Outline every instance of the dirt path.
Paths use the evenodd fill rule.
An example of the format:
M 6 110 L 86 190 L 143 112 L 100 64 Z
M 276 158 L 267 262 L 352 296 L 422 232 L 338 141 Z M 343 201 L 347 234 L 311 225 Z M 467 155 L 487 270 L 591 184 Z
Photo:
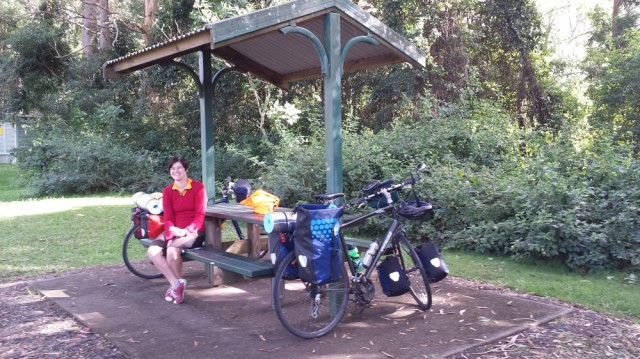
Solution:
M 89 328 L 84 327 L 51 301 L 43 299 L 40 295 L 28 291 L 26 280 L 0 284 L 0 358 L 127 358 L 131 357 Z M 597 358 L 640 358 L 640 325 L 627 321 L 607 316 L 582 308 L 576 308 L 573 312 L 564 317 L 541 326 L 535 327 L 506 338 L 500 341 L 473 348 L 449 358 L 578 358 L 582 359 Z M 454 280 L 469 286 L 476 286 L 485 290 L 499 291 L 503 294 L 551 303 L 557 302 L 479 283 L 452 278 Z
M 569 358 L 592 359 L 597 358 L 640 359 L 640 325 L 632 322 L 601 314 L 585 308 L 575 306 L 573 311 L 565 316 L 541 326 L 534 327 L 499 341 L 471 349 L 449 358 L 480 358 L 484 359 L 503 358 Z M 499 291 L 506 295 L 525 297 L 532 300 L 539 300 L 551 303 L 559 302 L 530 295 L 517 293 L 503 288 L 465 281 L 470 286 L 479 286 L 487 289 Z

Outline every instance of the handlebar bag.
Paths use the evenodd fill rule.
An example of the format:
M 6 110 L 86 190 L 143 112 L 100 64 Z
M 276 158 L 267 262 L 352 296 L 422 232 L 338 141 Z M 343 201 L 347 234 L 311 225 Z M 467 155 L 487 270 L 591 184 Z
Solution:
M 416 251 L 425 270 L 427 276 L 430 282 L 433 283 L 443 280 L 448 275 L 449 271 L 444 259 L 437 246 L 434 243 L 426 242 L 416 247 Z
M 132 214 L 132 221 L 136 224 L 140 224 L 139 228 L 133 235 L 138 239 L 149 238 L 153 239 L 159 236 L 164 230 L 164 223 L 163 214 L 152 214 L 145 210 L 139 207 L 131 208 Z
M 368 184 L 364 187 L 362 191 L 365 196 L 371 195 L 378 191 L 378 190 L 382 188 L 391 186 L 393 183 L 393 179 L 388 179 L 381 182 L 376 180 Z M 375 209 L 386 207 L 388 204 L 385 197 L 381 195 L 378 195 L 367 201 L 368 206 Z M 396 190 L 390 193 L 393 202 L 395 203 L 399 201 L 399 194 Z
M 343 207 L 339 207 L 315 204 L 301 204 L 296 207 L 296 223 L 294 233 L 294 245 L 300 278 L 304 281 L 319 285 L 336 281 L 340 279 L 342 268 L 342 248 L 339 240 L 340 232 L 340 218 L 343 212 Z
M 291 252 L 294 251 L 294 247 L 292 235 L 288 233 L 274 232 L 268 233 L 269 247 L 271 250 L 271 261 L 275 268 L 278 268 L 283 259 Z M 298 269 L 295 263 L 290 263 L 285 270 L 284 274 L 284 278 L 289 280 L 298 279 L 299 277 Z
M 406 274 L 403 270 L 398 259 L 395 255 L 388 255 L 377 268 L 378 272 L 379 281 L 384 294 L 390 297 L 397 296 L 407 293 L 410 289 L 408 276 Z

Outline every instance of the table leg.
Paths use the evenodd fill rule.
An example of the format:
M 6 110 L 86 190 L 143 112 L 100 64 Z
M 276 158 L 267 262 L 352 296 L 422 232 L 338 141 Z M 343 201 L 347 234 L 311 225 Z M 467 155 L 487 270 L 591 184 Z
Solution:
M 206 243 L 213 247 L 215 249 L 222 250 L 222 226 L 223 220 L 216 218 L 205 218 L 206 226 Z
M 215 249 L 222 250 L 222 226 L 223 220 L 216 218 L 209 218 L 205 218 L 206 228 L 206 243 Z M 223 278 L 222 269 L 216 267 L 207 262 L 205 265 L 205 271 L 207 274 L 209 284 L 216 286 L 223 284 Z
M 249 242 L 249 248 L 248 253 L 250 258 L 259 258 L 260 254 L 261 247 L 260 240 L 261 227 L 259 225 L 248 223 L 247 226 L 247 239 Z

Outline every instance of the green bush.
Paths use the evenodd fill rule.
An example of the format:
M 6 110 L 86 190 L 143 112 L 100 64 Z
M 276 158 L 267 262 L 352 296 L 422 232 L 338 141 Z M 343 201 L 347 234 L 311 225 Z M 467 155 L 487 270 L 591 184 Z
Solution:
M 469 249 L 481 252 L 498 253 L 520 256 L 561 260 L 570 268 L 584 272 L 608 269 L 638 268 L 640 251 L 640 219 L 637 212 L 638 191 L 636 185 L 640 179 L 640 169 L 635 161 L 627 159 L 614 152 L 624 149 L 608 148 L 601 154 L 588 151 L 576 152 L 572 146 L 559 141 L 539 148 L 534 157 L 523 157 L 520 170 L 496 175 L 494 171 L 483 170 L 474 174 L 479 180 L 457 192 L 458 199 L 449 199 L 462 204 L 451 214 L 466 220 L 444 229 L 440 234 L 449 240 L 446 244 L 452 248 Z
M 135 192 L 139 191 L 152 192 L 160 190 L 167 184 L 167 178 L 164 170 L 164 158 L 144 151 L 134 151 L 118 143 L 112 142 L 102 137 L 84 136 L 54 136 L 31 148 L 21 148 L 17 153 L 19 165 L 24 172 L 30 174 L 31 183 L 37 196 L 59 194 L 78 194 L 112 192 Z
M 430 170 L 417 187 L 418 192 L 437 207 L 433 221 L 406 223 L 415 241 L 432 240 L 446 247 L 564 262 L 567 267 L 584 272 L 640 267 L 640 229 L 637 208 L 640 169 L 634 161 L 621 155 L 629 149 L 616 147 L 584 137 L 578 126 L 567 125 L 567 131 L 552 136 L 547 133 L 521 132 L 497 109 L 486 103 L 472 102 L 457 107 L 453 106 L 432 119 L 417 122 L 401 121 L 390 129 L 377 132 L 343 130 L 344 189 L 348 198 L 358 195 L 363 185 L 374 179 L 403 179 L 416 162 L 426 162 Z M 300 201 L 311 201 L 314 193 L 324 192 L 324 133 L 316 131 L 306 138 L 283 133 L 283 140 L 272 154 L 274 161 L 265 165 L 260 172 L 262 183 L 283 199 L 284 206 Z M 384 229 L 384 219 L 372 219 L 356 230 L 375 235 Z

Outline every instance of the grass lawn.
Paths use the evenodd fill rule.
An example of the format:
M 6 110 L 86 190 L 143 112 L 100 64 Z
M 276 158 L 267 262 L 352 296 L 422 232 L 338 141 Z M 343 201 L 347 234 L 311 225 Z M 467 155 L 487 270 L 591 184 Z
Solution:
M 26 199 L 31 193 L 31 191 L 23 185 L 23 179 L 18 170 L 17 166 L 12 164 L 0 164 L 0 202 L 12 201 L 22 199 Z
M 544 297 L 550 297 L 581 305 L 597 311 L 604 312 L 620 317 L 630 318 L 640 323 L 640 302 L 636 299 L 640 290 L 640 282 L 637 274 L 618 272 L 605 272 L 583 276 L 576 272 L 570 271 L 562 265 L 537 261 L 499 257 L 484 254 L 453 251 L 442 252 L 452 275 L 510 288 Z

